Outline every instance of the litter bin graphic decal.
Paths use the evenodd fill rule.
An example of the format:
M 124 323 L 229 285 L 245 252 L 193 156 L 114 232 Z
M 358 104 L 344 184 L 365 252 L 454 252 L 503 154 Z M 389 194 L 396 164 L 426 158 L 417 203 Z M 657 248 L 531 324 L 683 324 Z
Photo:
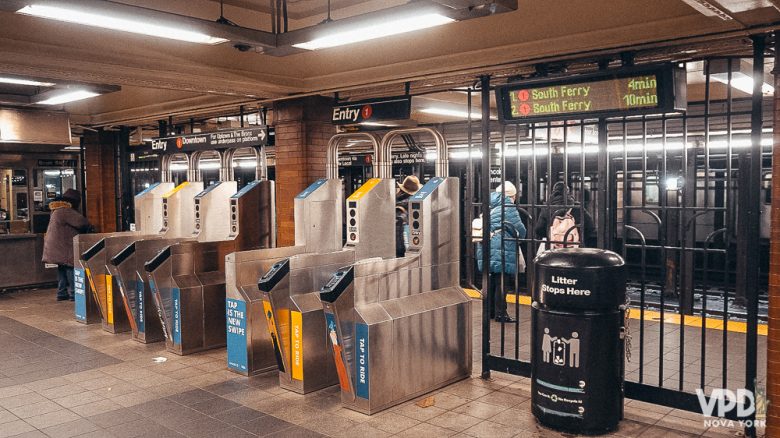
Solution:
M 549 328 L 545 328 L 542 338 L 541 353 L 542 351 L 543 362 L 561 366 L 567 366 L 573 368 L 579 368 L 580 360 L 580 344 L 579 335 L 576 331 L 572 332 L 570 338 L 550 336 Z

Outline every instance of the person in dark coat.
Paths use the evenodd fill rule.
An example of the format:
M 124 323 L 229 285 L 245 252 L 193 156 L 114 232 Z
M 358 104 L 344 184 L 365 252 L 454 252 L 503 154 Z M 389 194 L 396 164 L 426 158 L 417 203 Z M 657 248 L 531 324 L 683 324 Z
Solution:
M 514 200 L 517 194 L 515 186 L 510 182 L 506 182 L 490 195 L 490 261 L 488 269 L 491 277 L 491 285 L 489 293 L 493 300 L 492 318 L 499 322 L 516 322 L 507 314 L 506 291 L 514 284 L 514 278 L 518 271 L 519 246 L 514 239 L 521 239 L 525 238 L 527 231 L 522 221 Z M 476 254 L 479 271 L 483 273 L 482 246 L 478 243 Z M 502 221 L 502 204 L 504 205 L 503 222 Z
M 408 199 L 419 191 L 421 184 L 418 178 L 414 174 L 406 177 L 402 183 L 398 185 L 396 196 L 396 219 L 395 223 L 396 245 L 396 257 L 400 258 L 405 256 L 406 249 L 408 245 L 409 234 L 408 225 L 408 214 L 407 210 L 408 204 Z
M 584 234 L 580 246 L 587 247 L 596 247 L 596 232 L 593 219 L 589 212 L 584 208 L 580 208 L 580 203 L 576 201 L 563 181 L 558 181 L 553 187 L 552 193 L 548 205 L 556 206 L 565 205 L 570 206 L 565 208 L 552 208 L 552 218 L 565 215 L 568 210 L 571 209 L 571 215 L 578 226 L 583 225 L 582 231 Z M 537 240 L 548 239 L 549 228 L 552 224 L 549 213 L 550 209 L 542 207 L 541 212 L 534 228 L 534 234 Z M 581 211 L 584 212 L 584 225 L 581 216 Z
M 49 205 L 52 212 L 44 241 L 43 255 L 42 259 L 44 263 L 57 264 L 58 280 L 57 300 L 74 300 L 73 276 L 74 272 L 74 254 L 73 239 L 76 235 L 89 231 L 90 225 L 86 218 L 79 213 L 78 209 L 81 199 L 79 192 L 69 188 L 60 199 L 52 201 Z

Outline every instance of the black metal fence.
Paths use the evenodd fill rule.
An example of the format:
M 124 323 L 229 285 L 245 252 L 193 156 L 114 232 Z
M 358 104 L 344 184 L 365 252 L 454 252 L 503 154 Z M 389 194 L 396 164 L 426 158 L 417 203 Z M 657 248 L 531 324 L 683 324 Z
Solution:
M 746 64 L 764 75 L 764 37 L 755 37 L 753 58 L 717 58 L 688 63 L 690 101 L 687 112 L 575 121 L 550 120 L 541 123 L 502 126 L 489 120 L 489 112 L 468 124 L 468 148 L 464 166 L 465 192 L 464 227 L 481 214 L 488 231 L 489 195 L 501 181 L 511 181 L 518 187 L 515 205 L 496 206 L 504 223 L 508 208 L 517 208 L 528 231 L 524 237 L 503 232 L 502 245 L 509 240 L 523 253 L 528 268 L 512 276 L 481 276 L 475 265 L 475 244 L 467 240 L 467 279 L 488 292 L 498 281 L 500 290 L 508 291 L 508 312 L 516 322 L 494 322 L 489 317 L 495 303 L 492 294 L 484 293 L 482 363 L 484 377 L 495 371 L 530 375 L 530 329 L 529 288 L 533 284 L 534 258 L 541 245 L 548 244 L 550 219 L 564 211 L 576 218 L 578 238 L 586 245 L 610 249 L 623 255 L 629 267 L 629 341 L 625 391 L 627 397 L 701 413 L 696 390 L 719 388 L 755 390 L 765 380 L 765 371 L 758 363 L 765 353 L 765 338 L 759 335 L 759 320 L 766 315 L 769 221 L 771 194 L 771 99 L 739 90 L 736 73 Z M 485 76 L 469 95 L 469 106 L 479 95 L 482 109 L 489 108 L 490 79 Z M 479 243 L 490 248 L 490 235 Z

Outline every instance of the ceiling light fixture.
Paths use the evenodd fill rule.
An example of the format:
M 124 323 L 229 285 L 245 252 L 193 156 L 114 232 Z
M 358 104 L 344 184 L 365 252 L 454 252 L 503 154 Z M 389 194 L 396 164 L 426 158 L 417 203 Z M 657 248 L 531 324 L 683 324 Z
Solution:
M 57 105 L 81 100 L 93 97 L 100 95 L 100 93 L 84 90 L 76 90 L 74 91 L 70 91 L 60 94 L 54 95 L 44 100 L 34 103 L 44 105 Z
M 199 32 L 178 28 L 173 25 L 154 24 L 145 20 L 128 18 L 121 18 L 109 15 L 89 12 L 69 7 L 60 7 L 36 4 L 31 4 L 20 9 L 16 12 L 21 14 L 90 26 L 139 34 L 188 42 L 204 44 L 217 44 L 226 42 L 226 39 L 215 37 Z
M 22 79 L 7 77 L 0 77 L 0 83 L 19 85 L 38 86 L 43 87 L 47 87 L 54 86 L 54 83 L 36 81 L 34 80 Z
M 395 18 L 389 17 L 382 20 L 378 20 L 373 23 L 355 27 L 332 33 L 301 43 L 293 44 L 293 47 L 309 50 L 314 50 L 339 46 L 391 36 L 438 26 L 454 22 L 455 20 L 442 14 L 433 12 Z

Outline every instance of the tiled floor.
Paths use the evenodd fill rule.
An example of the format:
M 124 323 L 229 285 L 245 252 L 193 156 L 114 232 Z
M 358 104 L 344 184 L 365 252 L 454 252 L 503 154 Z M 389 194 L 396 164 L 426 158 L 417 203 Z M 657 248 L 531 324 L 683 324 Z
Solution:
M 53 291 L 26 291 L 0 296 L 0 437 L 207 437 L 312 437 L 323 436 L 368 438 L 391 436 L 416 437 L 461 436 L 500 438 L 505 437 L 556 437 L 567 436 L 538 426 L 530 412 L 530 384 L 528 379 L 497 373 L 488 381 L 478 378 L 480 338 L 479 305 L 475 305 L 474 377 L 430 394 L 432 405 L 414 400 L 370 417 L 341 408 L 335 386 L 306 396 L 294 394 L 279 388 L 276 375 L 269 373 L 251 378 L 240 377 L 226 370 L 224 349 L 183 357 L 166 352 L 162 343 L 145 345 L 132 341 L 129 334 L 111 335 L 97 325 L 85 326 L 74 321 L 71 302 L 55 302 Z M 701 416 L 634 401 L 626 401 L 626 418 L 613 436 L 627 437 L 732 436 L 740 432 L 735 429 L 706 429 Z

